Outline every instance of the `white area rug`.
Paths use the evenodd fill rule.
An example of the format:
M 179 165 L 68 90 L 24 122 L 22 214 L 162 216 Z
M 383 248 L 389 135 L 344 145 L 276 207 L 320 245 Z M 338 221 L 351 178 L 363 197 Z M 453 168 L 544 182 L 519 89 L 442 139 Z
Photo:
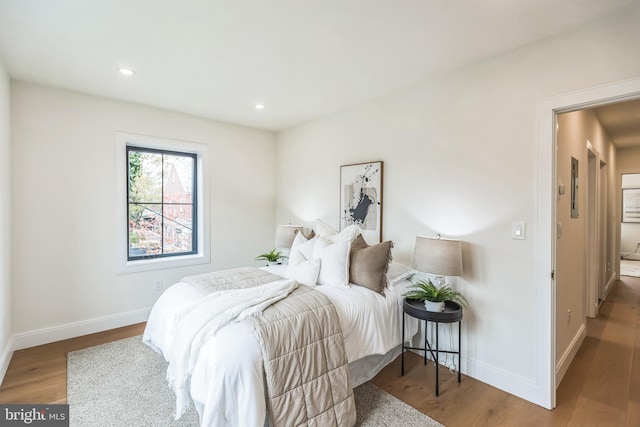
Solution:
M 640 277 L 640 261 L 622 259 L 621 261 L 620 274 L 623 276 L 627 276 Z
M 145 345 L 138 336 L 74 352 L 68 354 L 68 377 L 67 400 L 70 405 L 70 426 L 93 427 L 152 426 L 165 427 L 174 426 L 195 427 L 199 425 L 199 419 L 193 405 L 179 421 L 174 421 L 175 396 L 168 387 L 165 378 L 167 364 L 162 357 Z M 430 427 L 443 427 L 441 424 L 387 393 L 368 383 L 354 389 L 357 412 L 357 426 L 366 427 L 382 426 L 389 427 L 421 426 Z

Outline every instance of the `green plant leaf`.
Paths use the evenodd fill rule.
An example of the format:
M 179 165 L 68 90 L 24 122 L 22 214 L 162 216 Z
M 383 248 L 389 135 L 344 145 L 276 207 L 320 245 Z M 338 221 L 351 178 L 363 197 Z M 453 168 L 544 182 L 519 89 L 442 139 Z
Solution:
M 282 255 L 280 251 L 277 251 L 274 247 L 274 249 L 267 253 L 261 254 L 256 257 L 255 260 L 264 260 L 270 262 L 275 262 L 282 258 Z
M 454 290 L 449 285 L 445 285 L 439 288 L 431 282 L 431 280 L 426 281 L 418 281 L 408 288 L 406 293 L 402 295 L 408 298 L 423 301 L 441 302 L 448 301 L 454 301 L 466 306 L 469 304 L 465 297 L 461 293 Z

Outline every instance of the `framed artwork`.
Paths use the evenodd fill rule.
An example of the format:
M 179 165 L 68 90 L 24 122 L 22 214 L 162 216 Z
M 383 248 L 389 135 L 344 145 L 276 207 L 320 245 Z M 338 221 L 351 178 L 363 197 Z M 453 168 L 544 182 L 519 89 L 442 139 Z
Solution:
M 579 161 L 573 157 L 571 157 L 571 214 L 571 218 L 578 218 L 579 216 L 578 198 L 579 190 Z
M 640 188 L 626 188 L 622 190 L 622 222 L 629 223 L 640 223 Z
M 350 225 L 355 224 L 359 226 L 362 234 L 369 245 L 382 242 L 382 205 L 383 161 L 345 165 L 340 168 L 340 230 Z

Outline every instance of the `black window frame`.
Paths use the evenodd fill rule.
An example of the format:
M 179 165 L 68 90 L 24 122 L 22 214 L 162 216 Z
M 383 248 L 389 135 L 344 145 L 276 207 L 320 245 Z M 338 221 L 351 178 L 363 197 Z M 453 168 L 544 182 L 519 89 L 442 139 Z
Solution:
M 165 149 L 150 148 L 133 144 L 127 144 L 125 156 L 126 166 L 126 235 L 126 245 L 127 261 L 137 261 L 164 258 L 176 258 L 198 254 L 198 219 L 198 153 Z M 130 175 L 131 167 L 129 159 L 131 151 L 152 153 L 164 155 L 170 155 L 188 157 L 193 158 L 192 195 L 192 203 L 166 203 L 166 205 L 175 205 L 179 204 L 192 206 L 192 250 L 188 252 L 168 253 L 131 255 L 130 250 L 130 232 L 129 228 L 130 218 L 130 205 L 137 204 L 143 205 L 148 204 L 162 205 L 160 210 L 162 221 L 161 228 L 161 233 L 162 250 L 164 250 L 164 208 L 165 204 L 164 199 L 164 158 L 162 168 L 162 194 L 160 202 L 151 202 L 137 201 L 136 203 L 130 203 Z

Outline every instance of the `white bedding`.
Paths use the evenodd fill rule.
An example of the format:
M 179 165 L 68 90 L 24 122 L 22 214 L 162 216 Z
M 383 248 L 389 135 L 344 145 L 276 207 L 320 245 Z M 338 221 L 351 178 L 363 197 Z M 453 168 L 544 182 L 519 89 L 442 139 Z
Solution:
M 203 344 L 194 366 L 190 386 L 191 396 L 199 413 L 202 426 L 264 426 L 266 417 L 266 406 L 264 394 L 262 355 L 258 344 L 247 325 L 241 322 L 227 324 L 213 337 Z M 384 355 L 401 343 L 402 295 L 410 282 L 402 281 L 394 286 L 393 290 L 387 290 L 383 296 L 361 286 L 339 287 L 318 286 L 314 288 L 326 295 L 336 307 L 344 338 L 347 357 L 350 363 L 371 355 Z M 175 316 L 185 305 L 191 304 L 203 297 L 202 293 L 190 285 L 180 282 L 166 289 L 153 308 L 143 338 L 144 342 L 166 357 L 174 337 L 171 332 Z M 405 323 L 405 340 L 409 340 L 417 333 L 418 321 L 410 316 Z M 283 274 L 284 265 L 269 268 L 270 272 Z

